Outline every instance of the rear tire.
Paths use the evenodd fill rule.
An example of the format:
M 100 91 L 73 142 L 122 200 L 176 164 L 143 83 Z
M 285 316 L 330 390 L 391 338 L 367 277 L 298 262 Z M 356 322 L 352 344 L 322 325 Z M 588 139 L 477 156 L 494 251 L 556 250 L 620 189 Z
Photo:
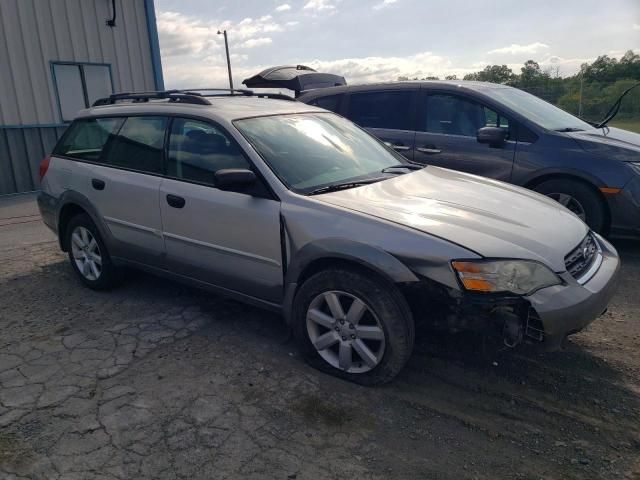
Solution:
M 363 385 L 374 385 L 389 382 L 401 371 L 412 353 L 415 334 L 413 317 L 405 299 L 394 285 L 370 274 L 353 269 L 337 268 L 316 273 L 303 283 L 296 295 L 293 307 L 293 332 L 302 354 L 309 364 L 320 371 Z M 343 314 L 334 315 L 336 309 Z M 322 349 L 324 342 L 330 345 Z M 339 305 L 335 307 L 335 298 Z
M 67 226 L 65 241 L 67 247 L 69 259 L 73 269 L 83 284 L 94 290 L 102 290 L 111 288 L 120 282 L 120 271 L 113 265 L 111 258 L 96 226 L 87 214 L 80 214 L 72 217 Z
M 534 187 L 534 191 L 545 195 L 559 202 L 579 216 L 594 231 L 600 233 L 604 233 L 606 226 L 606 218 L 605 207 L 602 200 L 594 190 L 590 186 L 578 181 L 567 179 L 553 179 L 544 182 Z

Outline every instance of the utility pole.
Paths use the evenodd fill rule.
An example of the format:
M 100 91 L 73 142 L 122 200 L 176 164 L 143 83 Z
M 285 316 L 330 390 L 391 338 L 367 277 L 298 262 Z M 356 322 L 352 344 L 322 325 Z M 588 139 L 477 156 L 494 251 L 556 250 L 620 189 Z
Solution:
M 583 86 L 584 74 L 584 70 L 583 66 L 581 66 L 580 75 L 580 85 L 579 102 L 579 106 L 578 117 L 582 118 L 583 108 Z
M 232 94 L 233 92 L 233 84 L 231 67 L 228 43 L 227 33 L 226 29 L 222 31 L 218 31 L 217 33 L 218 35 L 223 34 L 224 38 L 225 47 L 226 53 L 227 66 L 228 70 L 229 86 Z

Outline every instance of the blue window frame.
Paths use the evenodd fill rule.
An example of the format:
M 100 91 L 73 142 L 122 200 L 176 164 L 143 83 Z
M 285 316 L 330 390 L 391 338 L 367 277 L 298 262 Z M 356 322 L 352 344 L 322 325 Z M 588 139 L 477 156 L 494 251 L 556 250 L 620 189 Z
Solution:
M 82 62 L 67 62 L 55 61 L 50 64 L 58 109 L 62 122 L 71 122 L 78 111 L 91 106 L 96 99 L 110 95 L 114 90 L 110 64 Z

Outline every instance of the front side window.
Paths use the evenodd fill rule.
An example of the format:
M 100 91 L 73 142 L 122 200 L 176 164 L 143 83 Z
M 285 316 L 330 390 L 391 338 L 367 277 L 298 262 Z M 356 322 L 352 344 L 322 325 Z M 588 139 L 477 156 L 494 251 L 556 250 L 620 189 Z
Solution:
M 248 169 L 249 165 L 236 143 L 221 130 L 208 123 L 196 120 L 175 118 L 173 122 L 169 142 L 169 152 L 167 166 L 167 174 L 172 177 L 213 185 L 214 181 L 214 174 L 217 170 L 231 168 Z
M 93 118 L 78 120 L 74 122 L 53 151 L 53 155 L 61 155 L 85 160 L 96 161 L 100 160 L 101 155 L 105 145 L 111 136 L 117 132 L 123 122 L 123 118 Z
M 349 101 L 349 107 L 348 118 L 362 127 L 398 130 L 412 130 L 411 113 L 411 102 L 412 92 L 409 90 L 400 90 L 398 91 L 388 91 L 357 93 L 351 94 Z
M 426 101 L 426 121 L 421 130 L 431 133 L 476 137 L 478 129 L 488 126 L 509 128 L 509 123 L 507 119 L 489 108 L 467 99 L 455 95 L 441 94 L 429 94 Z
M 150 173 L 162 173 L 162 164 L 164 140 L 167 117 L 145 116 L 127 118 L 117 135 L 110 136 L 104 148 L 103 161 L 109 165 Z
M 98 98 L 106 97 L 113 93 L 110 69 L 108 65 L 82 64 L 54 63 L 52 67 L 54 76 L 54 84 L 57 93 L 62 121 L 67 122 L 73 120 L 79 110 L 90 107 Z
M 384 168 L 406 162 L 403 157 L 387 149 L 375 138 L 352 123 L 336 115 L 329 113 L 308 113 L 269 116 L 238 120 L 233 123 L 253 146 L 283 183 L 289 188 L 299 193 L 308 193 L 320 187 L 340 182 L 380 178 Z

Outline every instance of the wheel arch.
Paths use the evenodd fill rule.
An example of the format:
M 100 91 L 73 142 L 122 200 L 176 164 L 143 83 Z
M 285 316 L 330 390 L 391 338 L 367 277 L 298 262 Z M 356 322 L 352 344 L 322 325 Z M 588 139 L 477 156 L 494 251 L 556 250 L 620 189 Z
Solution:
M 391 254 L 377 247 L 346 239 L 334 238 L 336 239 L 324 239 L 308 244 L 299 251 L 289 264 L 285 276 L 283 306 L 283 313 L 287 324 L 291 324 L 291 314 L 294 298 L 299 286 L 312 275 L 320 271 L 338 266 L 357 269 L 363 271 L 369 272 L 393 284 L 410 283 L 418 282 L 419 278 L 405 265 Z
M 57 219 L 58 239 L 61 250 L 66 252 L 68 248 L 66 244 L 66 232 L 69 221 L 75 216 L 81 214 L 85 214 L 89 216 L 98 229 L 99 232 L 105 242 L 110 238 L 107 227 L 100 219 L 96 210 L 87 198 L 77 192 L 71 191 L 66 191 L 60 199 Z
M 608 231 L 611 225 L 611 212 L 609 204 L 606 198 L 598 186 L 603 183 L 596 178 L 588 175 L 571 172 L 558 171 L 556 172 L 547 172 L 528 180 L 523 186 L 534 191 L 536 187 L 550 180 L 567 180 L 579 183 L 589 188 L 598 198 L 604 209 L 605 218 L 604 227 L 605 231 Z

